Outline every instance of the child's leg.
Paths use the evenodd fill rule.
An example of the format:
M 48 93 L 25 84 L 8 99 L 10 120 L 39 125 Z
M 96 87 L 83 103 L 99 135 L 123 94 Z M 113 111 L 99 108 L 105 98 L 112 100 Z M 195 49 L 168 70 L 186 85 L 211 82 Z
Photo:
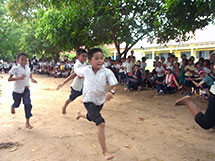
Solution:
M 66 114 L 66 109 L 68 105 L 72 102 L 70 99 L 67 99 L 65 102 L 63 107 L 62 108 L 62 114 Z
M 13 91 L 13 95 L 12 93 L 14 102 L 13 105 L 11 107 L 11 113 L 14 114 L 15 114 L 15 108 L 18 108 L 19 107 L 21 102 L 22 94 L 14 92 Z
M 214 118 L 215 112 L 215 96 L 211 94 L 209 98 L 209 103 L 206 111 L 204 115 L 197 106 L 191 101 L 189 96 L 184 97 L 181 99 L 177 100 L 175 105 L 178 106 L 182 105 L 186 105 L 193 115 L 194 118 L 197 124 L 202 128 L 207 130 L 214 127 L 215 125 L 215 116 Z
M 87 119 L 87 114 L 86 113 L 84 114 L 80 112 L 82 111 L 78 111 L 77 115 L 76 120 L 80 120 L 78 119 L 83 118 Z
M 176 101 L 175 106 L 179 106 L 186 105 L 192 114 L 194 118 L 195 118 L 197 114 L 201 112 L 199 108 L 191 101 L 190 96 L 186 96 Z
M 25 109 L 26 124 L 26 128 L 32 129 L 34 127 L 32 126 L 31 126 L 30 122 L 30 118 L 32 115 L 31 111 L 32 109 L 31 101 L 30 96 L 30 90 L 26 88 L 23 94 L 23 102 Z
M 77 91 L 72 88 L 71 89 L 71 93 L 69 99 L 67 99 L 63 107 L 62 108 L 62 114 L 66 114 L 66 109 L 68 105 L 78 97 L 82 95 L 82 91 Z
M 114 156 L 108 153 L 106 145 L 105 129 L 105 123 L 100 123 L 102 124 L 98 125 L 98 138 L 100 145 L 102 149 L 103 155 L 104 155 L 106 160 L 110 160 L 114 158 Z
M 110 160 L 114 158 L 114 156 L 108 153 L 106 146 L 105 133 L 105 121 L 101 115 L 100 112 L 103 106 L 104 105 L 97 106 L 93 103 L 89 102 L 91 103 L 84 103 L 86 110 L 87 108 L 88 113 L 89 114 L 85 115 L 88 120 L 91 121 L 95 122 L 98 127 L 98 139 L 102 149 L 103 155 L 104 155 L 106 160 Z

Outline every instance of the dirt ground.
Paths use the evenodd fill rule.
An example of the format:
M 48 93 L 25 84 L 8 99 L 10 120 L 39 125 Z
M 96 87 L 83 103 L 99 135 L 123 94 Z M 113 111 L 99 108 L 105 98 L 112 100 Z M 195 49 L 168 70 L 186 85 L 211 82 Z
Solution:
M 177 94 L 160 96 L 156 95 L 155 90 L 146 90 L 139 92 L 133 92 L 125 93 L 120 85 L 114 99 L 106 103 L 102 111 L 103 116 L 106 121 L 106 132 L 108 149 L 115 157 L 114 161 L 215 161 L 215 130 L 205 131 L 196 125 L 189 111 L 184 107 L 174 107 L 174 101 L 183 95 Z M 14 116 L 10 114 L 10 107 L 12 103 L 12 97 L 13 83 L 7 82 L 8 75 L 3 75 L 5 79 L 0 79 L 0 143 L 15 142 L 19 145 L 4 149 L 0 149 L 0 161 L 96 161 L 104 161 L 97 138 L 96 132 L 96 126 L 92 123 L 85 120 L 75 121 L 77 110 L 85 111 L 83 104 L 81 102 L 81 97 L 76 100 L 69 105 L 67 115 L 61 115 L 61 107 L 70 94 L 70 88 L 68 84 L 59 91 L 55 91 L 57 85 L 64 79 L 57 79 L 44 76 L 35 76 L 39 84 L 31 84 L 31 96 L 33 107 L 32 125 L 35 127 L 31 130 L 25 128 L 24 108 L 22 104 Z M 207 103 L 197 98 L 193 97 L 194 102 L 204 111 L 207 105 Z

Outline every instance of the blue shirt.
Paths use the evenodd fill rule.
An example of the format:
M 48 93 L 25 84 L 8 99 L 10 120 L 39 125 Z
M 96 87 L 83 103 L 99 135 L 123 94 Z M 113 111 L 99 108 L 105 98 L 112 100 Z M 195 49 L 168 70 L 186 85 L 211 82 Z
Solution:
M 214 80 L 209 76 L 206 76 L 202 81 L 207 85 L 210 87 L 214 84 Z

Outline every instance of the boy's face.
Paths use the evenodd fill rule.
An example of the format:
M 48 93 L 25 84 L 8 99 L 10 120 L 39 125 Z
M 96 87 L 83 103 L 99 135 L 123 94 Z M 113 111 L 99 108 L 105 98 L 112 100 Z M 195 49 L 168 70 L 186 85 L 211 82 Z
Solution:
M 95 54 L 94 52 L 92 59 L 91 57 L 91 61 L 90 59 L 89 62 L 92 66 L 92 68 L 97 70 L 101 69 L 103 64 L 104 64 L 103 55 L 101 52 L 96 52 Z
M 81 63 L 85 63 L 87 58 L 87 53 L 82 53 L 77 57 L 78 59 Z
M 20 65 L 25 66 L 27 63 L 27 57 L 23 55 L 21 56 L 20 56 L 18 60 L 17 60 Z

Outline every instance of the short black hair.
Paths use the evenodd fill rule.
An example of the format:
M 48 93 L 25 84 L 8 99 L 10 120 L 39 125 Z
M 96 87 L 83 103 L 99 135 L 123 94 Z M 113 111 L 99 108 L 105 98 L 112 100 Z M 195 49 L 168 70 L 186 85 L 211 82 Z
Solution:
M 79 48 L 78 50 L 77 48 L 76 55 L 77 56 L 79 56 L 83 53 L 87 53 L 85 49 L 83 49 Z
M 23 53 L 19 53 L 17 54 L 17 58 L 18 60 L 21 56 L 25 56 L 27 59 L 27 54 Z
M 87 54 L 88 54 L 88 60 L 91 60 L 94 54 L 98 52 L 101 52 L 103 55 L 103 53 L 102 49 L 98 48 L 93 48 L 89 50 Z

